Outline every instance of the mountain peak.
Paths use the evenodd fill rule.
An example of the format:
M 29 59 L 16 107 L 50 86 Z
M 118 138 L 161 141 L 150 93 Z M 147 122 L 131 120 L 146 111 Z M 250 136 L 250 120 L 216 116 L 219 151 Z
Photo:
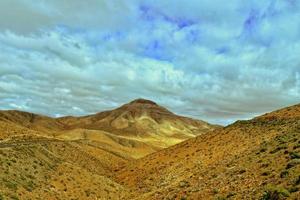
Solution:
M 136 114 L 139 113 L 139 114 L 151 112 L 157 112 L 160 114 L 164 113 L 169 115 L 170 114 L 174 114 L 167 109 L 161 106 L 155 102 L 147 99 L 139 98 L 140 99 L 136 99 L 120 107 L 122 109 L 120 110 L 132 111 Z
M 157 105 L 156 103 L 150 100 L 139 98 L 140 99 L 136 99 L 130 102 L 129 104 L 144 104 Z

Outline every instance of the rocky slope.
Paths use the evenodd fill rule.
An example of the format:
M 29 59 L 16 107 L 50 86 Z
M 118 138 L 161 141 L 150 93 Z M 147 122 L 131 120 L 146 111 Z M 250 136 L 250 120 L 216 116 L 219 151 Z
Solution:
M 140 194 L 131 198 L 142 199 L 300 199 L 300 105 L 296 105 L 246 121 L 238 121 L 231 125 L 194 138 L 140 159 L 129 163 L 125 168 L 121 168 L 114 178 L 117 181 Z

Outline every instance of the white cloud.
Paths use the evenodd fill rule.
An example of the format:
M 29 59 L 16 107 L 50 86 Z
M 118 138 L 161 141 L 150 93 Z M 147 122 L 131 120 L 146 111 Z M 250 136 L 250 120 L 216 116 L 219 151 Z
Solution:
M 203 119 L 218 123 L 228 123 L 240 118 L 248 118 L 281 107 L 299 102 L 300 93 L 300 48 L 299 6 L 297 1 L 250 1 L 244 2 L 236 0 L 225 4 L 221 1 L 158 1 L 154 0 L 125 2 L 117 0 L 113 1 L 97 0 L 82 1 L 76 0 L 67 4 L 63 1 L 50 1 L 13 0 L 0 2 L 0 96 L 0 109 L 20 109 L 57 116 L 66 115 L 80 115 L 112 108 L 138 97 L 150 98 L 178 113 Z M 11 12 L 6 11 L 11 7 Z

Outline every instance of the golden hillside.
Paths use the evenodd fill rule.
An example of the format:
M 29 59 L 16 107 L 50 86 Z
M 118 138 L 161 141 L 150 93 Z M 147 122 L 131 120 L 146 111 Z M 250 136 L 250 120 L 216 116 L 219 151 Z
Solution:
M 246 121 L 239 121 L 222 129 L 219 129 L 186 141 L 174 146 L 129 163 L 126 167 L 121 169 L 115 176 L 116 181 L 135 191 L 138 191 L 138 196 L 132 195 L 132 198 L 141 199 L 263 199 L 300 199 L 300 105 L 296 105 Z

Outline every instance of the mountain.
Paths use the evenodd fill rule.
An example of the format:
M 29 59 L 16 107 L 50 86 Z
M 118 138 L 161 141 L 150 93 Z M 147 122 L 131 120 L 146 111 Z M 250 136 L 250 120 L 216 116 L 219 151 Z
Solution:
M 60 118 L 58 121 L 66 126 L 68 130 L 80 129 L 91 130 L 101 130 L 124 138 L 128 138 L 143 142 L 159 149 L 167 147 L 212 130 L 218 127 L 218 126 L 211 125 L 203 121 L 193 119 L 176 115 L 165 108 L 158 105 L 156 103 L 149 100 L 141 99 L 137 99 L 114 110 L 98 113 L 97 114 L 78 118 L 74 117 L 68 117 Z
M 251 120 L 239 121 L 222 129 L 218 129 L 183 142 L 179 144 L 144 157 L 134 162 L 129 163 L 115 174 L 115 181 L 138 193 L 138 197 L 134 195 L 130 198 L 143 199 L 258 199 L 267 200 L 290 199 L 300 199 L 300 104 L 286 108 L 257 117 Z
M 200 134 L 203 134 L 218 127 L 199 120 L 195 120 L 175 115 L 166 109 L 149 100 L 139 99 L 113 110 L 82 117 L 71 117 L 53 118 L 36 114 L 19 111 L 0 111 L 0 199 L 121 199 L 125 199 L 135 193 L 112 179 L 117 169 L 139 158 Z
M 28 129 L 31 131 L 36 131 L 35 134 L 66 140 L 85 140 L 96 145 L 100 148 L 109 149 L 120 156 L 128 158 L 131 157 L 138 158 L 161 149 L 168 147 L 188 139 L 207 132 L 219 127 L 220 126 L 211 125 L 203 121 L 193 119 L 176 115 L 152 101 L 143 99 L 137 99 L 114 110 L 102 112 L 92 115 L 80 117 L 71 117 L 53 118 L 36 114 L 17 111 L 4 111 L 0 112 L 0 121 L 8 123 Z M 19 134 L 23 131 L 15 131 Z

